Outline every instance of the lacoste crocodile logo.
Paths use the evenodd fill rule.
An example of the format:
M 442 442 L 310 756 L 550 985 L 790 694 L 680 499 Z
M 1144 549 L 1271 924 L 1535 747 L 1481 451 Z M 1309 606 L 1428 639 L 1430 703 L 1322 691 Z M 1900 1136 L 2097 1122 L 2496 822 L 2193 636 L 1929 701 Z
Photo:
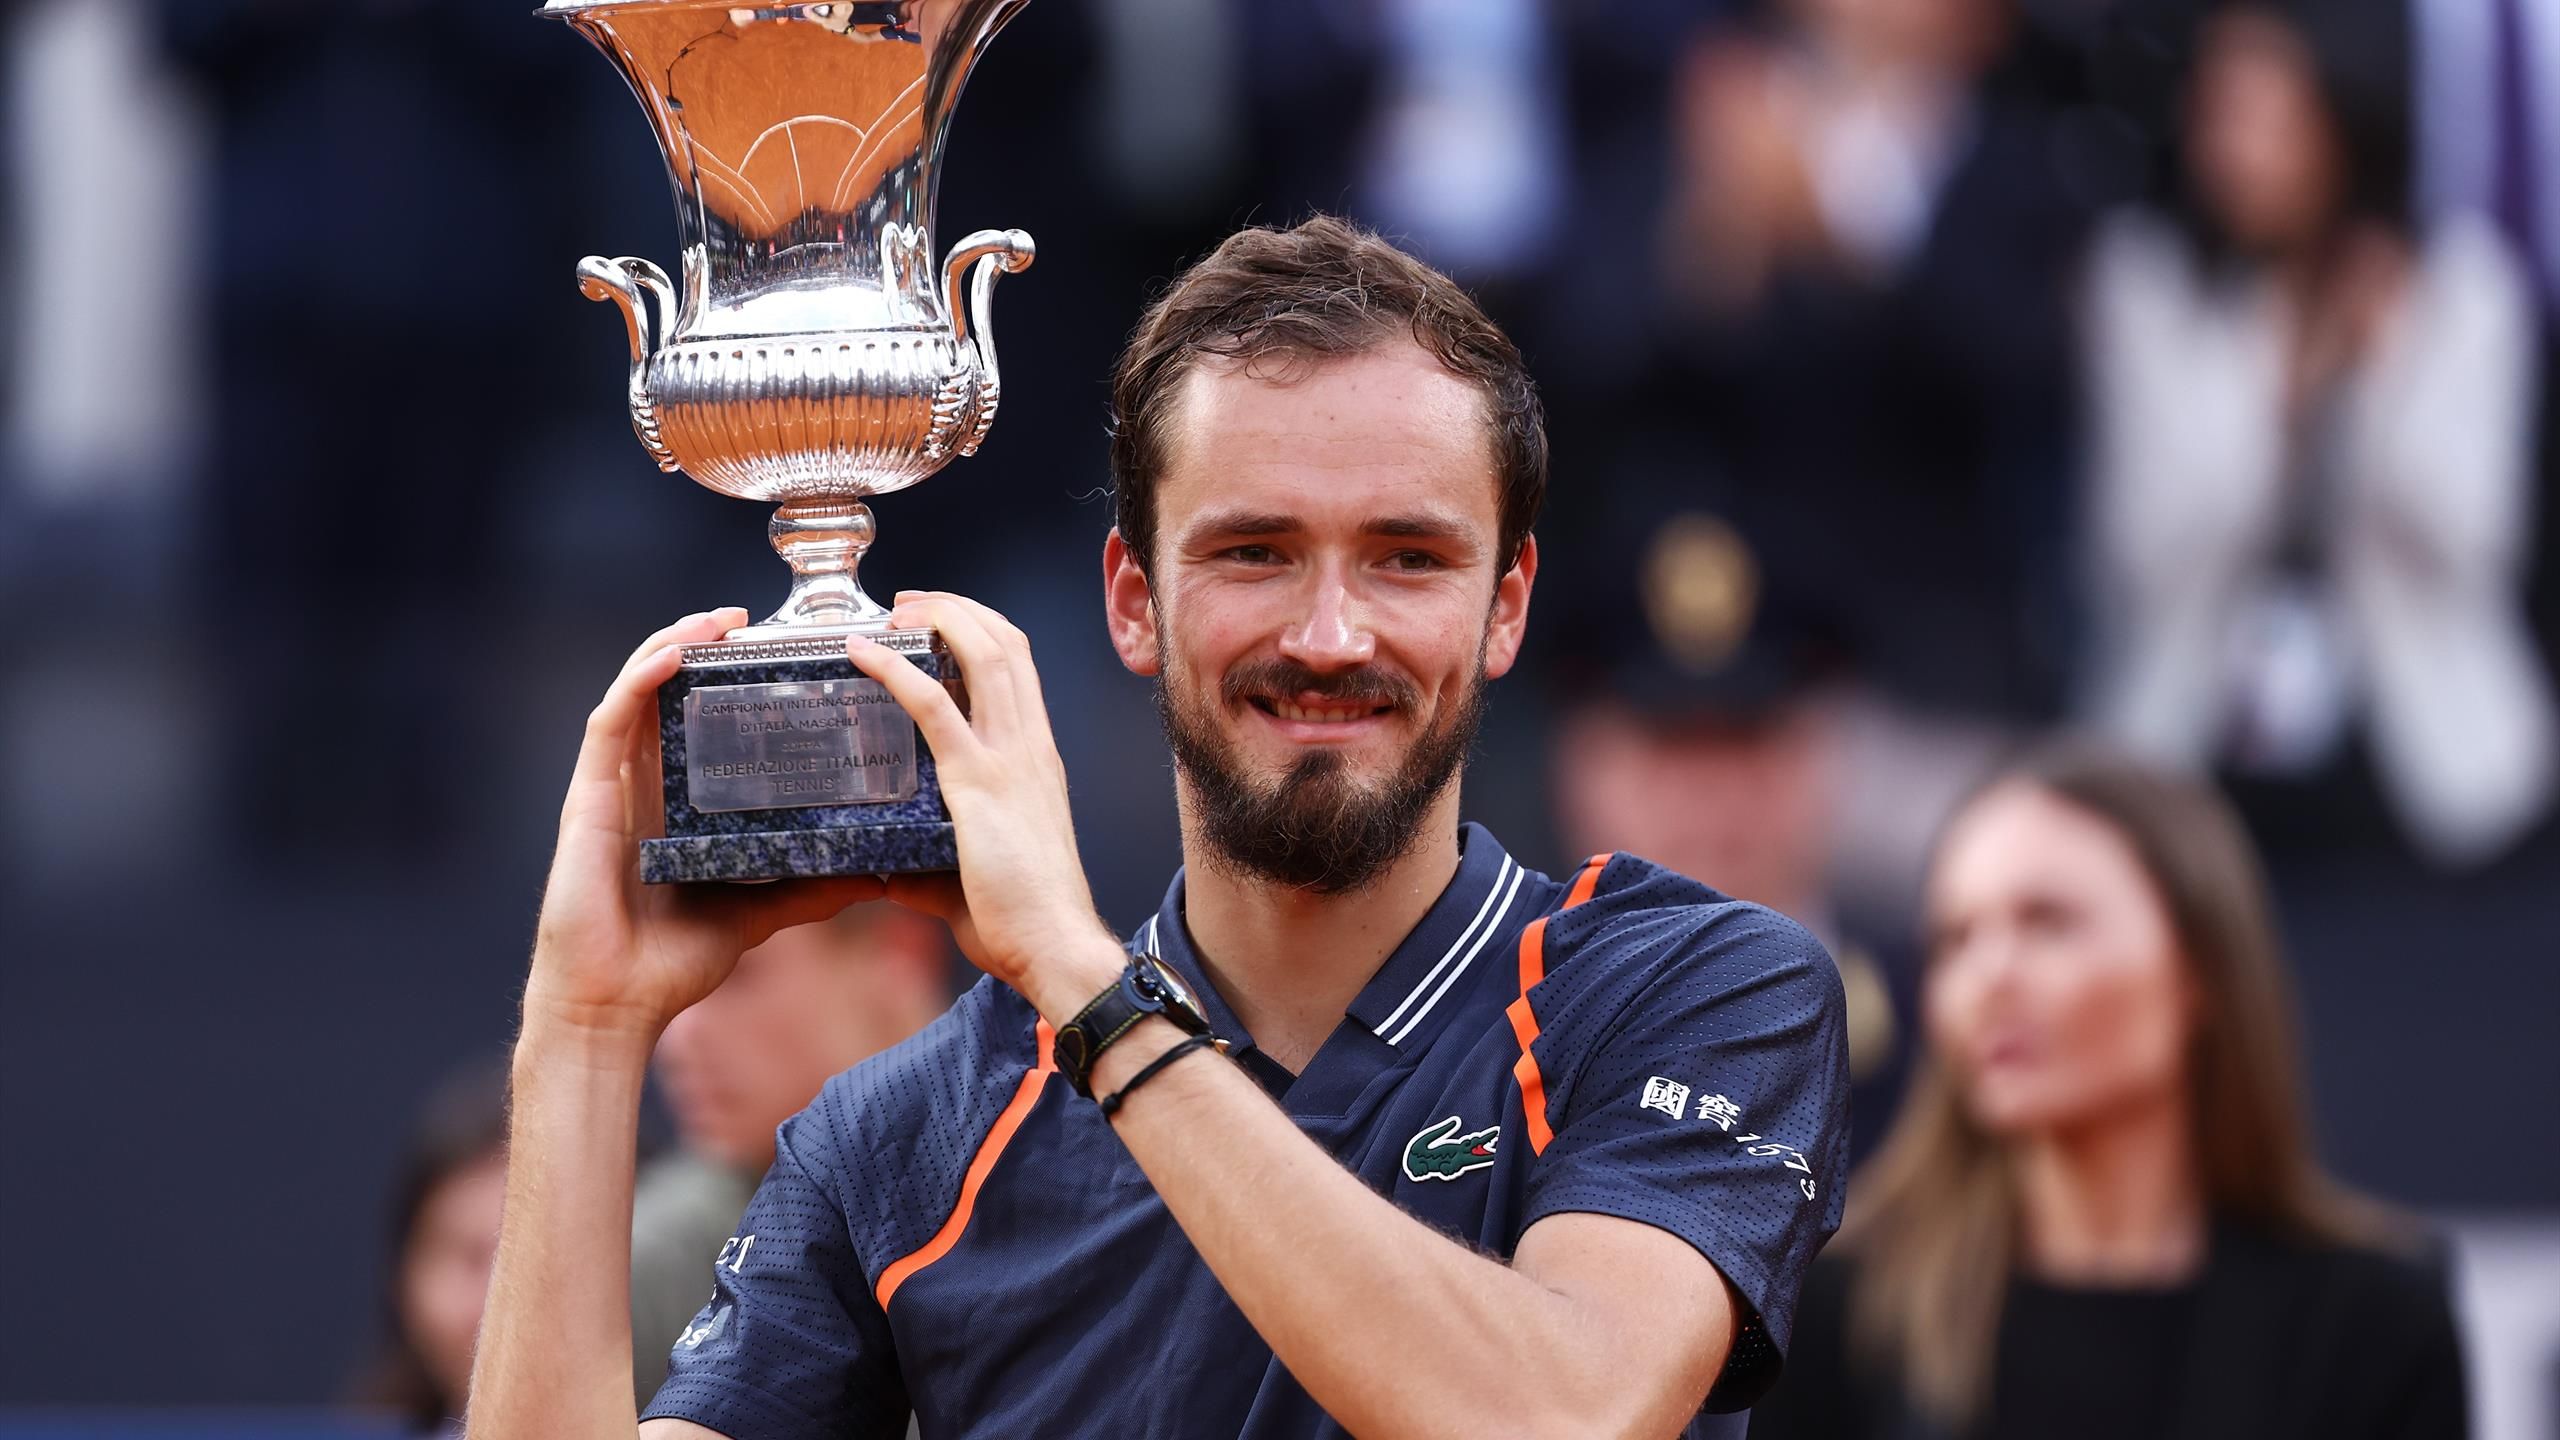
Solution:
M 1461 1134 L 1462 1121 L 1455 1114 L 1427 1127 L 1409 1140 L 1403 1163 L 1403 1172 L 1410 1180 L 1451 1180 L 1495 1164 L 1500 1125 Z

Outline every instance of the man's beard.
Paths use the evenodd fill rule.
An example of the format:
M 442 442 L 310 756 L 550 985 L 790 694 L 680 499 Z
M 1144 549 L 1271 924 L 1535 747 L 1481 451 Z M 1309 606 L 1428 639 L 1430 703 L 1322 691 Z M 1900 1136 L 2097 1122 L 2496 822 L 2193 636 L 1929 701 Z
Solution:
M 1360 784 L 1341 751 L 1324 747 L 1303 755 L 1282 778 L 1265 784 L 1248 774 L 1235 746 L 1220 727 L 1220 714 L 1168 684 L 1171 666 L 1159 664 L 1156 704 L 1178 768 L 1190 786 L 1194 820 L 1212 853 L 1204 858 L 1253 877 L 1326 896 L 1362 889 L 1416 847 L 1429 809 L 1465 762 L 1481 721 L 1486 683 L 1480 644 L 1475 673 L 1448 716 L 1416 740 L 1392 773 L 1375 788 Z M 1239 667 L 1223 679 L 1221 701 L 1229 709 L 1253 703 L 1249 697 L 1314 695 L 1338 702 L 1393 707 L 1394 713 L 1415 714 L 1421 697 L 1409 680 L 1372 669 L 1325 675 L 1291 661 L 1274 659 Z

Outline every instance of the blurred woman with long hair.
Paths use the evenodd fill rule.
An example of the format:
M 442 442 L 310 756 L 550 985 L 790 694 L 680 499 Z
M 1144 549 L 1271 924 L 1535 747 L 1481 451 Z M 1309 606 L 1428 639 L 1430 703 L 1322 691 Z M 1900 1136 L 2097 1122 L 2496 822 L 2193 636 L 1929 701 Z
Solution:
M 1875 1161 L 1852 1181 L 1849 1220 L 1808 1288 L 1785 1376 L 1754 1417 L 1754 1437 L 2075 1437 L 2322 1437 L 2460 1437 L 2466 1428 L 2461 1356 L 2442 1273 L 2418 1259 L 2406 1225 L 2329 1181 L 2315 1161 L 2302 1106 L 2290 991 L 2256 858 L 2231 811 L 2210 792 L 2090 750 L 2055 750 L 2009 769 L 1960 810 L 1940 841 L 1926 894 L 1931 945 L 1921 997 L 1927 1049 L 1899 1122 Z
M 477 1332 L 495 1254 L 504 1186 L 508 1066 L 503 1056 L 456 1068 L 430 1095 L 407 1142 L 392 1195 L 385 1291 L 385 1339 L 378 1354 L 355 1386 L 351 1399 L 398 1422 L 406 1435 L 459 1440 Z

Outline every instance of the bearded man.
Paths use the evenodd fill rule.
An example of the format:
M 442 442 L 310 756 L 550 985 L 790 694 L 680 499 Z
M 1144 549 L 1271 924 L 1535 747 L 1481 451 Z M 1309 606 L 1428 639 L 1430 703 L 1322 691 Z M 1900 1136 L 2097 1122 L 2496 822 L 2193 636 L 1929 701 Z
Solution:
M 568 800 L 523 1008 L 507 1214 L 469 1415 L 474 1440 L 631 1434 L 626 1260 L 634 1109 L 652 1040 L 770 930 L 878 896 L 942 916 L 987 978 L 920 1036 L 839 1076 L 791 1122 L 640 1427 L 646 1437 L 972 1436 L 1670 1436 L 1747 1405 L 1778 1373 L 1802 1274 L 1841 1216 L 1844 1073 L 1838 978 L 1820 947 L 1793 923 L 1630 856 L 1598 854 L 1559 880 L 1526 868 L 1460 815 L 1460 775 L 1488 685 L 1515 665 L 1539 561 L 1531 527 L 1547 479 L 1542 410 L 1515 347 L 1451 281 L 1364 231 L 1327 219 L 1231 237 L 1148 309 L 1114 378 L 1117 527 L 1105 544 L 1105 602 L 1116 651 L 1156 685 L 1174 757 L 1185 870 L 1124 945 L 1095 917 L 1029 645 L 1002 616 L 948 593 L 902 594 L 892 623 L 940 630 L 966 675 L 970 711 L 890 650 L 856 637 L 848 654 L 912 715 L 935 757 L 959 841 L 957 875 L 830 881 L 725 893 L 640 885 L 635 818 L 656 813 L 652 690 L 676 670 L 676 645 L 717 636 L 744 612 L 691 617 L 643 644 L 592 716 Z

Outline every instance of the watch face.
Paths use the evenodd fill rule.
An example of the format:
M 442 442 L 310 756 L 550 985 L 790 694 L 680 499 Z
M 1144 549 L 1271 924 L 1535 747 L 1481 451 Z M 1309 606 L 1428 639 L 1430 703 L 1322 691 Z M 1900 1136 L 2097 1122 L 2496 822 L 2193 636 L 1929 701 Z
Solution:
M 1208 1029 L 1205 1013 L 1171 970 L 1160 961 L 1150 960 L 1141 967 L 1141 972 L 1171 1008 L 1177 1009 L 1187 1018 L 1196 1023 L 1196 1033 L 1206 1033 Z

